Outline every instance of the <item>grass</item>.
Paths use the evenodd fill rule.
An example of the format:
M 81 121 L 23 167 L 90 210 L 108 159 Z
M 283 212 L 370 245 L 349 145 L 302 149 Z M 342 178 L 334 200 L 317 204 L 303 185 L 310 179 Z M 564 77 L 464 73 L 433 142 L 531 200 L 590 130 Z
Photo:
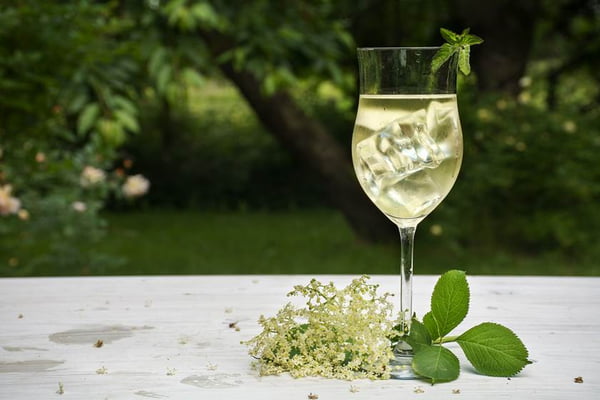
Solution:
M 108 217 L 111 226 L 109 235 L 100 245 L 101 250 L 128 258 L 127 264 L 117 271 L 107 271 L 107 273 L 148 274 L 248 274 L 359 273 L 367 268 L 378 273 L 392 273 L 396 253 L 392 247 L 380 245 L 368 245 L 357 241 L 339 214 L 328 211 L 304 211 L 280 213 L 252 212 L 220 213 L 153 211 L 155 212 L 112 215 Z
M 127 259 L 126 263 L 117 268 L 106 269 L 101 273 L 109 275 L 167 274 L 398 274 L 399 250 L 397 245 L 373 245 L 357 241 L 341 214 L 330 210 L 302 210 L 283 212 L 229 212 L 225 213 L 182 211 L 151 211 L 107 215 L 110 225 L 108 236 L 98 245 L 98 250 Z M 570 262 L 566 258 L 554 255 L 516 256 L 498 249 L 479 249 L 475 251 L 464 251 L 452 247 L 450 238 L 431 235 L 425 228 L 417 232 L 415 251 L 415 272 L 419 274 L 439 274 L 451 268 L 461 268 L 472 274 L 556 275 L 600 275 L 598 267 Z

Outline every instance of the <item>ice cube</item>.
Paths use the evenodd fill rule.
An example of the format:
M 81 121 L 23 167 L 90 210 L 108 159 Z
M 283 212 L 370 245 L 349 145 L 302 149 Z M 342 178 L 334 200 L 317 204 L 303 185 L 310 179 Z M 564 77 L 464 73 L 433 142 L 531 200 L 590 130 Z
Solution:
M 378 195 L 383 186 L 389 186 L 425 168 L 437 168 L 446 156 L 429 133 L 427 125 L 427 114 L 425 110 L 420 110 L 408 116 L 396 119 L 357 144 L 356 151 L 366 184 L 374 195 Z
M 438 203 L 441 197 L 439 189 L 435 182 L 431 178 L 426 170 L 409 175 L 400 181 L 391 182 L 381 181 L 380 191 L 382 195 L 381 199 L 386 198 L 392 201 L 396 206 L 400 205 L 405 208 L 409 215 L 418 215 L 432 206 Z
M 454 105 L 441 103 L 437 101 L 432 101 L 427 110 L 427 126 L 430 127 L 429 133 L 431 138 L 438 142 L 443 141 L 448 135 L 454 133 L 458 128 L 458 124 L 457 120 L 456 109 Z

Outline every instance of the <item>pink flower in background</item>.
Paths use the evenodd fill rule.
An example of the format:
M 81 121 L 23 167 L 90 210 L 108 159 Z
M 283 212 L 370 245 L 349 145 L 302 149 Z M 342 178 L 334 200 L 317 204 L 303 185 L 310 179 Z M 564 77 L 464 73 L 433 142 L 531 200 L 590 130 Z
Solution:
M 104 171 L 98 168 L 90 166 L 86 166 L 83 170 L 80 177 L 80 184 L 84 187 L 89 187 L 105 181 L 106 175 Z
M 149 180 L 143 176 L 139 174 L 130 176 L 126 180 L 122 187 L 123 194 L 128 198 L 132 198 L 141 196 L 145 194 L 149 190 L 150 184 Z
M 17 214 L 21 208 L 21 204 L 20 200 L 12 196 L 12 185 L 5 185 L 0 187 L 0 215 Z

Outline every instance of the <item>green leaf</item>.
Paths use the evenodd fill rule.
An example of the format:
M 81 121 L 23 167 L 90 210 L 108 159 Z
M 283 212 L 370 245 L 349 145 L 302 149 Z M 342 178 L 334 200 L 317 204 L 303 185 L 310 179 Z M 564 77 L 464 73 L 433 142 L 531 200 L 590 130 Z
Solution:
M 437 71 L 457 50 L 455 47 L 445 42 L 434 56 L 432 60 L 432 64 L 431 68 L 433 73 L 437 72 Z
M 453 55 L 458 52 L 459 54 L 459 60 L 458 67 L 460 71 L 466 75 L 470 73 L 471 68 L 469 63 L 470 57 L 470 46 L 482 43 L 483 39 L 475 35 L 470 34 L 470 28 L 464 29 L 460 35 L 444 28 L 440 28 L 441 36 L 448 42 L 443 44 L 433 58 L 431 67 L 433 74 Z
M 137 107 L 133 102 L 126 98 L 122 96 L 116 95 L 113 99 L 115 106 L 123 110 L 129 114 L 133 116 L 137 115 L 138 111 Z
M 70 100 L 66 108 L 68 112 L 72 113 L 76 113 L 81 111 L 85 104 L 87 104 L 89 100 L 89 96 L 88 95 L 85 91 L 81 90 L 82 91 L 78 91 L 76 95 L 71 99 Z
M 423 321 L 432 338 L 437 339 L 443 337 L 462 322 L 468 312 L 470 294 L 465 272 L 457 270 L 450 270 L 442 275 L 438 280 L 434 288 L 431 300 L 431 312 L 426 314 Z
M 200 75 L 197 71 L 192 68 L 185 68 L 182 72 L 183 79 L 185 80 L 188 85 L 193 86 L 201 86 L 204 84 L 205 80 L 202 75 Z
M 467 46 L 479 44 L 483 42 L 483 39 L 476 35 L 469 34 L 470 28 L 467 28 L 463 30 L 463 31 L 458 37 L 456 42 L 454 42 L 455 44 L 463 46 Z
M 157 74 L 156 85 L 157 90 L 159 94 L 164 96 L 166 94 L 167 84 L 171 81 L 172 71 L 172 67 L 168 64 L 162 64 Z
M 119 146 L 125 141 L 126 137 L 123 127 L 111 119 L 101 118 L 98 122 L 98 130 L 104 142 L 105 143 L 113 147 Z
M 267 75 L 264 79 L 262 87 L 263 90 L 266 95 L 270 95 L 274 93 L 277 89 L 277 84 L 275 75 L 271 73 Z
M 463 46 L 459 52 L 458 65 L 459 68 L 461 72 L 465 75 L 469 75 L 471 70 L 470 65 L 470 47 L 468 46 Z
M 437 340 L 439 337 L 439 327 L 437 322 L 430 311 L 424 315 L 423 319 L 423 323 L 426 328 L 428 331 L 431 337 L 435 337 Z
M 509 329 L 501 325 L 489 322 L 486 322 L 472 328 L 460 335 L 456 340 L 463 350 L 468 360 L 470 361 L 477 371 L 485 375 L 506 377 L 515 375 L 522 370 L 524 366 L 530 363 L 527 358 L 528 356 L 528 351 L 525 346 L 515 333 Z
M 137 133 L 139 132 L 139 125 L 137 119 L 132 115 L 122 110 L 118 110 L 114 112 L 115 118 L 123 127 L 132 132 Z
M 413 318 L 411 323 L 410 332 L 408 336 L 402 339 L 408 344 L 410 345 L 414 353 L 418 353 L 421 349 L 430 347 L 432 342 L 431 337 L 426 327 L 418 320 Z
M 176 102 L 184 96 L 185 96 L 183 87 L 175 81 L 172 81 L 167 83 L 164 94 L 163 95 L 166 100 L 171 104 L 176 104 Z
M 476 45 L 482 43 L 483 43 L 484 40 L 478 36 L 469 34 L 464 39 L 461 44 L 470 46 L 471 45 Z
M 195 18 L 201 23 L 207 27 L 211 27 L 210 28 L 218 26 L 219 21 L 219 17 L 213 8 L 209 3 L 198 3 L 192 6 L 190 11 Z
M 166 50 L 162 47 L 157 47 L 153 52 L 149 60 L 148 64 L 148 68 L 149 74 L 153 77 L 157 75 L 160 69 L 167 61 L 167 54 Z
M 459 35 L 449 30 L 444 28 L 440 28 L 440 32 L 442 37 L 449 43 L 452 44 L 457 43 L 459 39 Z
M 77 123 L 77 130 L 78 134 L 82 135 L 86 133 L 96 122 L 100 113 L 100 107 L 98 103 L 90 103 L 84 107 L 82 111 L 79 115 Z
M 413 370 L 420 375 L 431 379 L 432 384 L 439 382 L 451 381 L 458 378 L 460 371 L 459 361 L 455 355 L 449 350 L 441 346 L 427 346 L 422 348 L 419 352 L 414 355 L 412 365 Z

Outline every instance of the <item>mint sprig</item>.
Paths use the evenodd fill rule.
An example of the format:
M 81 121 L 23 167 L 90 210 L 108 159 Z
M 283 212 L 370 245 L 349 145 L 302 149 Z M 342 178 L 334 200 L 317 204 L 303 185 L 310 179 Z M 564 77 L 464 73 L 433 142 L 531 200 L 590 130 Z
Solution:
M 442 275 L 436 283 L 431 299 L 431 311 L 424 316 L 422 323 L 413 317 L 409 336 L 402 339 L 413 348 L 414 356 L 412 366 L 416 373 L 431 380 L 432 384 L 457 379 L 460 372 L 459 362 L 455 355 L 441 344 L 451 342 L 457 342 L 475 369 L 484 375 L 509 377 L 519 373 L 529 362 L 527 349 L 515 333 L 500 324 L 485 322 L 470 329 L 458 336 L 446 336 L 462 322 L 468 313 L 470 297 L 470 293 L 465 271 L 451 270 Z
M 469 34 L 470 28 L 464 29 L 461 35 L 444 28 L 440 28 L 441 35 L 446 41 L 434 56 L 432 62 L 432 72 L 434 73 L 455 54 L 458 53 L 458 67 L 461 72 L 466 75 L 469 75 L 471 71 L 470 62 L 470 46 L 482 43 L 483 39 L 475 35 Z

